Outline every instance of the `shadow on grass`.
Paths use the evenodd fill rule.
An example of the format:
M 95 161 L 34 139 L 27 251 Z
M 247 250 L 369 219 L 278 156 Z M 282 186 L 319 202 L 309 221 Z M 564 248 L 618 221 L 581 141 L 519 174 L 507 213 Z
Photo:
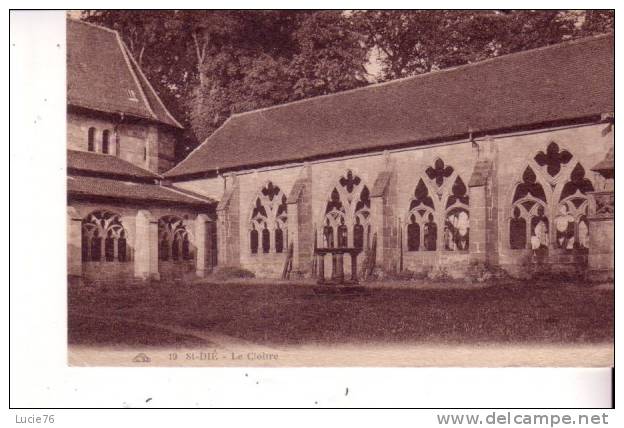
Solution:
M 195 330 L 208 334 L 215 333 L 265 345 L 344 344 L 393 344 L 436 343 L 455 344 L 486 343 L 533 343 L 556 344 L 613 342 L 614 314 L 613 292 L 566 284 L 531 284 L 514 282 L 473 289 L 441 288 L 433 289 L 416 289 L 408 287 L 368 287 L 364 293 L 351 295 L 316 295 L 310 285 L 292 284 L 239 284 L 207 283 L 177 286 L 162 284 L 158 286 L 90 292 L 69 290 L 69 343 L 81 343 L 88 337 L 92 344 L 110 341 L 127 344 L 150 344 L 167 345 L 194 339 L 174 338 L 165 331 L 133 331 L 132 327 L 109 330 L 111 326 L 103 327 L 103 331 L 71 314 L 89 314 L 101 316 L 114 316 Z

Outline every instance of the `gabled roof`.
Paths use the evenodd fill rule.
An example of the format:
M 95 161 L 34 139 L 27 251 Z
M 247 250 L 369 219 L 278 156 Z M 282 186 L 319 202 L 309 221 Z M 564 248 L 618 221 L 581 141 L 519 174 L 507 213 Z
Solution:
M 170 185 L 163 184 L 162 177 L 148 170 L 143 169 L 131 163 L 111 155 L 80 151 L 67 150 L 68 192 L 69 197 L 103 198 L 109 200 L 130 200 L 140 202 L 151 202 L 157 204 L 178 204 L 198 206 L 207 206 L 216 203 L 213 199 Z
M 159 204 L 189 205 L 207 207 L 215 202 L 211 199 L 195 195 L 173 187 L 155 184 L 150 184 L 131 181 L 125 181 L 98 177 L 80 176 L 69 175 L 67 178 L 67 187 L 69 197 L 85 197 L 89 199 L 98 198 L 117 201 L 122 200 L 129 200 L 139 202 L 149 202 Z
M 68 105 L 109 113 L 120 113 L 165 124 L 174 127 L 182 128 L 179 122 L 169 113 L 116 31 L 81 21 L 67 19 L 67 89 Z
M 170 178 L 197 175 L 209 172 L 241 169 L 381 149 L 406 146 L 466 137 L 471 129 L 476 134 L 585 119 L 614 110 L 614 37 L 608 34 L 512 54 L 475 63 L 325 96 L 318 97 L 232 116 L 182 162 L 163 175 Z
M 114 177 L 123 177 L 133 179 L 140 179 L 152 181 L 159 179 L 159 175 L 112 155 L 81 151 L 71 150 L 67 150 L 67 167 L 69 172 L 79 172 L 91 175 L 96 175 Z

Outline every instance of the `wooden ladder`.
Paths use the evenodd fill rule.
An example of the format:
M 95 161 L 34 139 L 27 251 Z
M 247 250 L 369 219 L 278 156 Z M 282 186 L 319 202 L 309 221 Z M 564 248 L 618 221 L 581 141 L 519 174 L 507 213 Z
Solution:
M 372 242 L 370 248 L 366 251 L 365 258 L 362 268 L 362 272 L 361 279 L 365 280 L 370 277 L 373 272 L 376 262 L 377 233 L 376 232 L 373 236 Z
M 292 270 L 292 265 L 294 249 L 294 244 L 290 242 L 288 249 L 286 259 L 284 263 L 282 274 L 282 279 L 288 279 L 290 278 L 290 274 Z

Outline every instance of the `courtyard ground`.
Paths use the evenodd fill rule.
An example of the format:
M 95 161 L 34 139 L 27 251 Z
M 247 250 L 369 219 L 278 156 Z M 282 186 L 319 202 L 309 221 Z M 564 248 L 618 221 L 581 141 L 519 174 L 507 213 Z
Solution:
M 405 283 L 400 282 L 368 284 L 363 293 L 349 295 L 317 294 L 312 284 L 247 280 L 235 282 L 198 282 L 190 284 L 169 283 L 140 287 L 121 286 L 95 291 L 70 288 L 68 304 L 68 339 L 75 364 L 89 364 L 90 350 L 129 351 L 121 360 L 126 362 L 135 350 L 174 350 L 215 349 L 216 353 L 232 349 L 264 353 L 279 352 L 283 357 L 306 349 L 316 355 L 320 349 L 330 350 L 331 358 L 325 355 L 325 361 L 347 361 L 355 355 L 369 361 L 366 365 L 608 365 L 612 357 L 614 322 L 614 299 L 612 287 L 592 287 L 569 283 L 535 283 L 515 281 L 492 285 Z M 298 359 L 311 366 L 320 358 Z M 406 358 L 406 350 L 418 353 L 418 358 Z

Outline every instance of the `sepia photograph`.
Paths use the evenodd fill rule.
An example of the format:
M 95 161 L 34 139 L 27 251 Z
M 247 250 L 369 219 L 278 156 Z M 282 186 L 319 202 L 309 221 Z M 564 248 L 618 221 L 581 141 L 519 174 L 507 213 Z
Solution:
M 614 10 L 74 10 L 66 16 L 67 154 L 67 342 L 69 366 L 394 367 L 613 367 L 614 354 Z

